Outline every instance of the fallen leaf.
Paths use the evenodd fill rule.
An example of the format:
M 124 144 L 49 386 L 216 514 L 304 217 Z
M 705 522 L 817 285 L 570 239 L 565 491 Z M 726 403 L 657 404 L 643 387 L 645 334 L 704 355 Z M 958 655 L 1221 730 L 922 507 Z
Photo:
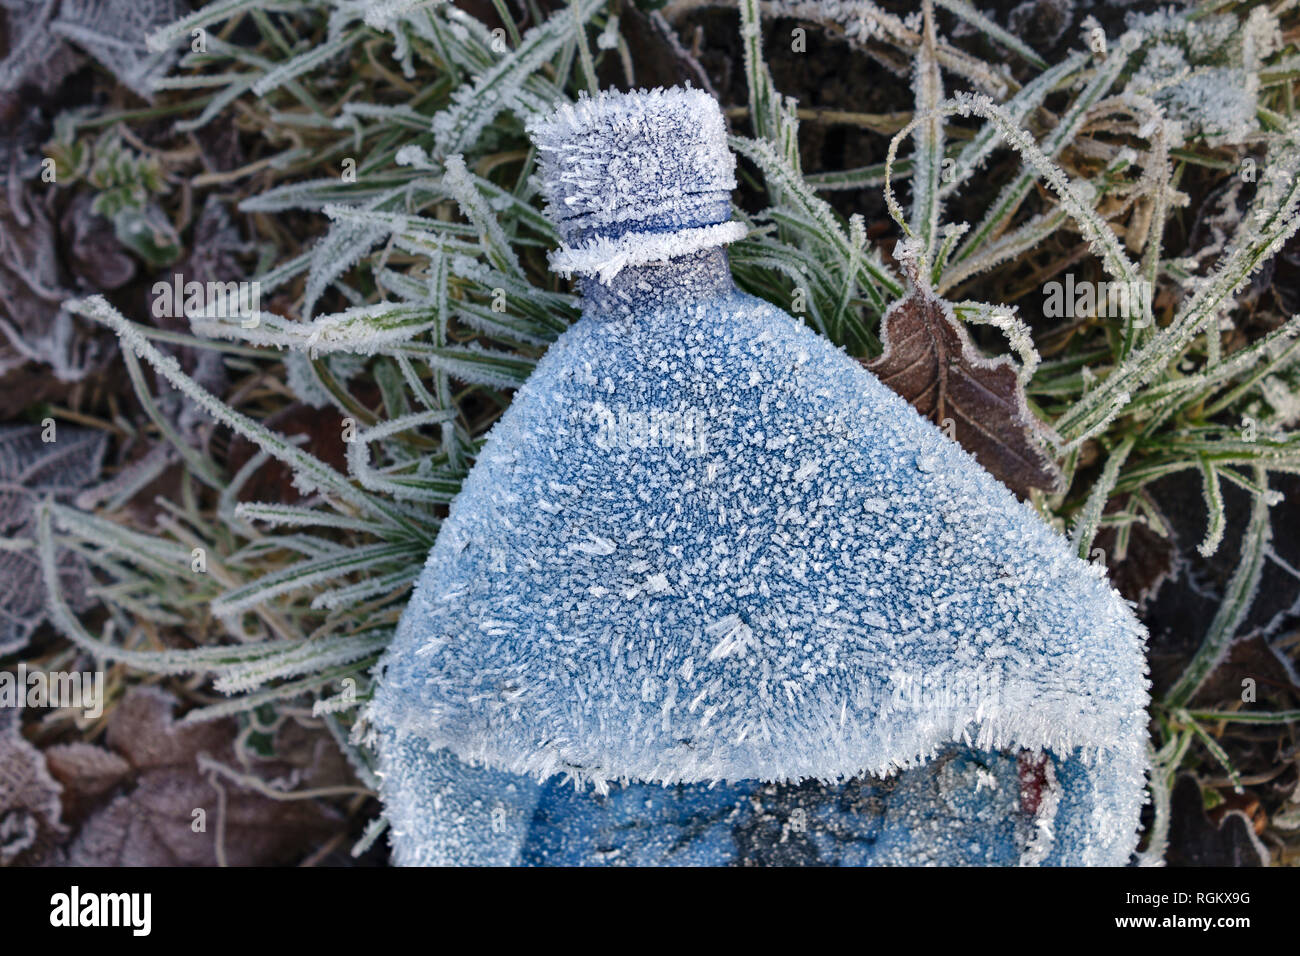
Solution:
M 61 304 L 70 295 L 60 263 L 54 223 L 47 209 L 31 189 L 0 190 L 0 376 L 29 362 L 44 363 L 61 383 L 82 380 L 97 363 L 101 349 L 94 336 L 75 321 Z
M 1235 640 L 1225 656 L 1204 681 L 1193 700 L 1193 704 L 1215 710 L 1234 703 L 1241 703 L 1243 691 L 1246 686 L 1253 686 L 1258 699 L 1246 707 L 1261 709 L 1288 709 L 1294 697 L 1300 695 L 1300 687 L 1295 682 L 1291 670 L 1277 652 L 1262 635 L 1257 634 Z
M 327 787 L 356 784 L 355 776 L 338 744 L 329 733 L 318 726 L 309 728 L 293 718 L 284 718 L 276 730 L 274 738 L 275 761 L 285 769 L 279 780 L 292 789 Z
M 248 271 L 240 265 L 239 257 L 256 249 L 252 244 L 244 241 L 223 203 L 214 195 L 209 195 L 194 227 L 190 251 L 178 270 L 182 273 L 187 281 L 210 282 L 226 282 L 239 279 Z
M 1182 774 L 1176 782 L 1171 799 L 1171 818 L 1168 850 L 1165 859 L 1168 866 L 1266 866 L 1269 861 L 1269 853 L 1255 834 L 1253 823 L 1241 810 L 1229 810 L 1217 824 L 1210 819 L 1205 810 L 1200 786 L 1191 774 Z
M 16 545 L 0 551 L 0 656 L 23 648 L 47 614 L 46 590 L 40 561 L 34 547 L 34 509 L 37 501 L 49 496 L 62 500 L 99 476 L 106 440 L 102 431 L 58 425 L 55 442 L 43 442 L 41 426 L 0 425 L 0 534 Z M 93 581 L 85 561 L 73 551 L 63 548 L 56 555 L 62 592 L 75 612 L 87 610 L 94 602 L 85 595 Z
M 129 282 L 136 274 L 136 263 L 117 239 L 111 221 L 90 210 L 95 198 L 89 193 L 81 192 L 76 194 L 61 219 L 61 231 L 68 245 L 68 263 L 74 275 L 89 282 L 94 291 L 117 289 Z
M 909 292 L 888 310 L 881 323 L 882 354 L 865 367 L 975 456 L 981 465 L 1023 499 L 1031 489 L 1059 490 L 1062 474 L 1041 446 L 1043 427 L 1029 410 L 1014 362 L 1006 355 L 993 360 L 981 354 L 947 302 L 934 294 L 911 260 L 903 260 L 911 278 Z
M 311 799 L 276 800 L 205 771 L 198 762 L 201 755 L 252 776 L 270 773 L 285 776 L 286 765 L 271 761 L 256 774 L 240 765 L 234 747 L 239 725 L 232 719 L 185 725 L 174 720 L 175 697 L 161 689 L 145 686 L 133 688 L 111 713 L 105 741 L 130 768 L 130 788 L 93 812 L 68 847 L 68 862 L 73 865 L 110 866 L 166 865 L 211 866 L 223 860 L 233 866 L 291 863 L 340 830 L 340 815 L 330 806 Z M 100 767 L 80 751 L 76 760 L 84 770 Z
M 141 686 L 132 689 L 113 710 L 107 728 L 106 741 L 109 746 L 127 760 L 134 769 L 141 771 L 187 766 L 193 763 L 197 754 L 206 753 L 215 756 L 226 750 L 235 729 L 233 721 L 221 720 L 179 726 L 172 716 L 177 702 L 171 694 L 152 686 Z
M 20 733 L 20 709 L 0 709 L 0 865 L 25 864 L 52 861 L 59 841 L 67 835 L 60 814 L 60 788 L 48 771 L 41 752 L 25 740 Z
M 17 494 L 27 502 L 34 496 L 63 496 L 81 488 L 96 478 L 102 464 L 106 435 L 98 430 L 57 424 L 48 442 L 42 438 L 43 429 L 37 426 L 15 425 L 0 425 L 0 487 L 7 493 Z M 0 527 L 10 527 L 30 521 L 30 510 L 14 511 L 22 506 L 18 500 L 1 498 Z
M 124 781 L 131 771 L 131 765 L 120 756 L 93 744 L 78 741 L 51 746 L 45 750 L 46 763 L 51 774 L 62 786 L 62 816 L 65 821 L 73 822 L 84 817 L 96 801 Z

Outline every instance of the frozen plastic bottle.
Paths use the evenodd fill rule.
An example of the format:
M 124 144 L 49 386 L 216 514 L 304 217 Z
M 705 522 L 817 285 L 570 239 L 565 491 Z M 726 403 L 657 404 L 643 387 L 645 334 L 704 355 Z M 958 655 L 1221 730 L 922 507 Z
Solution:
M 861 365 L 786 313 L 733 287 L 724 247 L 744 230 L 728 220 L 735 165 L 717 104 L 702 91 L 677 89 L 588 97 L 534 125 L 545 200 L 564 241 L 552 266 L 582 275 L 583 315 L 551 348 L 493 431 L 443 527 L 385 660 L 369 716 L 381 751 L 382 794 L 400 864 L 1055 863 L 1123 864 L 1134 850 L 1144 792 L 1147 687 L 1142 627 L 1099 569 L 1073 556 L 1066 540 Z

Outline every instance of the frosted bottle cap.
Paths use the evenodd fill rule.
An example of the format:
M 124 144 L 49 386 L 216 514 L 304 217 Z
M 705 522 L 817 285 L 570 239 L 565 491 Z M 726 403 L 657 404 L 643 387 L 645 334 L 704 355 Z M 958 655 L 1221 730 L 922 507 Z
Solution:
M 659 261 L 744 237 L 745 225 L 729 221 L 731 192 L 735 187 L 735 159 L 727 145 L 725 122 L 717 102 L 705 92 L 690 87 L 628 92 L 605 91 L 559 107 L 553 114 L 533 121 L 528 129 L 539 151 L 540 180 L 549 218 L 557 224 L 563 245 L 551 258 L 552 269 L 564 273 L 599 274 L 606 282 L 624 266 Z

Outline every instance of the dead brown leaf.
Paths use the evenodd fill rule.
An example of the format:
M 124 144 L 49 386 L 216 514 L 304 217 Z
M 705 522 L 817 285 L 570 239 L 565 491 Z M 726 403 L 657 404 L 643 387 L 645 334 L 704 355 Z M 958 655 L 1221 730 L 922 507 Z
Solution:
M 46 763 L 51 774 L 63 787 L 62 800 L 63 818 L 70 822 L 81 819 L 101 797 L 124 781 L 131 771 L 130 764 L 120 756 L 90 743 L 78 741 L 48 747 L 45 752 Z
M 239 727 L 233 719 L 190 725 L 179 724 L 173 717 L 176 699 L 158 688 L 136 687 L 117 705 L 110 719 L 106 739 L 118 759 L 129 768 L 127 789 L 93 811 L 68 847 L 68 862 L 73 865 L 112 866 L 163 865 L 263 865 L 293 862 L 340 830 L 340 815 L 323 802 L 306 799 L 276 800 L 227 780 L 217 781 L 197 763 L 201 754 L 255 777 L 267 771 L 284 775 L 285 766 L 272 763 L 253 772 L 239 766 L 233 745 Z M 52 755 L 52 764 L 75 777 L 66 784 L 73 795 L 90 792 L 123 767 L 110 761 L 114 754 L 100 748 L 97 757 L 87 753 L 84 745 L 75 751 L 61 750 Z M 109 790 L 123 778 L 119 777 L 106 784 Z
M 881 323 L 882 355 L 867 364 L 868 369 L 976 457 L 981 465 L 1024 499 L 1031 489 L 1059 490 L 1062 474 L 1041 446 L 1042 426 L 1029 410 L 1014 362 L 1006 355 L 993 360 L 982 355 L 946 301 L 937 296 L 912 267 L 909 293 L 890 308 Z

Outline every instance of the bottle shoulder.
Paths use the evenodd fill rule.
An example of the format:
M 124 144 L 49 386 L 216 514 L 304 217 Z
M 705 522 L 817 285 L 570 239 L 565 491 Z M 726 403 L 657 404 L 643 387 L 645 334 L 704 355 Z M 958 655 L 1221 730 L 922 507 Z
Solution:
M 779 340 L 805 343 L 820 350 L 843 352 L 796 317 L 765 300 L 736 288 L 715 296 L 692 300 L 670 298 L 629 309 L 610 309 L 595 305 L 584 309 L 580 318 L 556 344 L 572 339 L 590 344 L 618 342 L 622 348 L 661 349 L 689 341 L 695 346 L 706 348 L 715 343 L 731 343 L 748 340 L 760 342 Z M 707 341 L 699 338 L 706 334 L 712 336 Z
M 942 743 L 941 726 L 984 720 L 1005 688 L 1017 698 L 996 732 L 1037 747 L 1042 722 L 1072 729 L 1069 743 L 1096 747 L 1127 733 L 1126 719 L 1145 705 L 1139 625 L 1099 571 L 1074 556 L 1068 542 L 858 363 L 787 313 L 741 292 L 616 320 L 586 315 L 557 342 L 492 433 L 442 528 L 390 656 L 389 691 L 393 713 L 440 716 L 427 731 L 458 752 L 519 773 L 551 774 L 560 766 L 592 775 L 681 782 L 837 776 L 904 763 Z M 996 662 L 1002 682 L 955 717 L 937 694 L 933 710 L 879 719 L 893 703 L 894 675 L 944 673 L 977 685 L 986 660 Z

